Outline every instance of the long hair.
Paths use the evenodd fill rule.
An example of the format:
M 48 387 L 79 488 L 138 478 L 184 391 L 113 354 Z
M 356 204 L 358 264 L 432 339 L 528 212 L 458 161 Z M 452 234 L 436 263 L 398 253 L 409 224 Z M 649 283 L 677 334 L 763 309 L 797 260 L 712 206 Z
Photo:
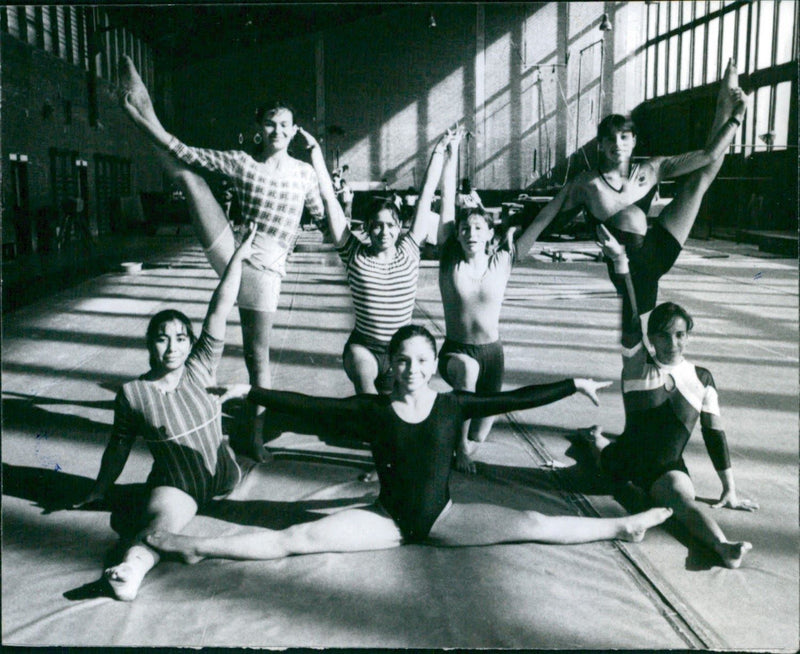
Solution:
M 167 322 L 178 321 L 184 325 L 192 347 L 196 340 L 191 321 L 184 313 L 175 309 L 167 309 L 156 314 L 151 318 L 146 331 L 146 342 L 149 355 L 149 360 L 151 369 L 158 368 L 158 361 L 155 354 L 155 343 L 160 327 Z

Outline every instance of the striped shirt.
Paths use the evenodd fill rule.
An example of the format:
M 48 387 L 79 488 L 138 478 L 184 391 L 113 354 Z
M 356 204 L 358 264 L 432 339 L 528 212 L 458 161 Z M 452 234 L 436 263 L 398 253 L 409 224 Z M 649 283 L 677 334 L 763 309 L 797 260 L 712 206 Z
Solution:
M 206 387 L 216 383 L 216 370 L 222 354 L 224 341 L 211 337 L 204 329 L 186 361 L 184 373 L 177 387 L 169 393 L 159 389 L 153 382 L 142 378 L 126 383 L 118 393 L 115 404 L 114 435 L 121 440 L 132 442 L 138 434 L 143 437 L 154 458 L 154 464 L 148 479 L 149 487 L 168 486 L 178 488 L 191 496 L 200 504 L 232 490 L 240 478 L 240 471 L 231 449 L 222 433 L 220 404 L 217 398 L 206 391 Z
M 322 220 L 324 213 L 317 178 L 312 166 L 291 157 L 276 171 L 257 161 L 244 151 L 222 151 L 189 147 L 173 137 L 168 149 L 182 162 L 225 175 L 230 179 L 237 194 L 245 222 L 255 224 L 257 232 L 253 242 L 253 252 L 249 260 L 256 268 L 272 270 L 285 276 L 285 258 L 294 246 L 304 206 L 308 209 L 314 220 Z
M 416 297 L 420 260 L 419 246 L 410 234 L 406 233 L 398 239 L 395 257 L 390 261 L 382 261 L 369 254 L 369 246 L 352 235 L 337 249 L 346 269 L 347 278 L 353 299 L 356 318 L 356 331 L 363 335 L 388 343 L 397 329 L 411 322 Z

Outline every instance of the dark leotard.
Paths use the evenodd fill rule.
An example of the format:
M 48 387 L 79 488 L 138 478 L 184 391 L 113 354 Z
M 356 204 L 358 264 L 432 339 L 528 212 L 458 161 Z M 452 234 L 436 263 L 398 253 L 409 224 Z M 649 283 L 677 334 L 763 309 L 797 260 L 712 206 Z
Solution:
M 721 425 L 717 393 L 711 373 L 684 360 L 673 366 L 661 365 L 647 350 L 642 342 L 641 323 L 638 316 L 627 324 L 625 343 L 636 343 L 633 347 L 623 347 L 622 391 L 626 415 L 626 429 L 617 441 L 603 449 L 601 461 L 603 468 L 617 479 L 631 481 L 647 491 L 655 481 L 667 471 L 678 470 L 688 474 L 682 455 L 697 421 L 700 420 L 704 442 L 715 469 L 722 470 L 730 466 L 726 437 Z M 626 293 L 631 293 L 630 285 L 625 284 Z
M 340 433 L 343 424 L 348 425 L 354 437 L 370 443 L 380 482 L 380 502 L 397 524 L 405 540 L 411 542 L 425 539 L 435 521 L 450 499 L 448 486 L 453 454 L 461 436 L 461 427 L 465 420 L 535 407 L 556 401 L 576 392 L 572 379 L 556 383 L 528 386 L 512 391 L 482 396 L 463 391 L 438 394 L 428 417 L 420 423 L 406 423 L 393 410 L 390 396 L 360 395 L 340 399 L 316 397 L 290 392 L 253 388 L 247 398 L 274 411 L 292 414 L 303 413 L 317 416 L 317 433 Z

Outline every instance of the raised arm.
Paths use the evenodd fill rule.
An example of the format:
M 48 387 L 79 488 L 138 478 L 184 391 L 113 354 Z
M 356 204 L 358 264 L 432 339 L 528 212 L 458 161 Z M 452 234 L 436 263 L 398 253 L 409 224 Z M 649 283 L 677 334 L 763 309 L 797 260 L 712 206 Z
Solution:
M 249 255 L 256 230 L 252 229 L 233 254 L 211 299 L 205 320 L 203 328 L 209 335 L 218 340 L 224 340 L 226 328 L 227 319 L 233 307 L 239 292 L 241 280 L 242 263 Z
M 447 156 L 442 177 L 442 191 L 440 217 L 437 238 L 438 244 L 444 244 L 453 234 L 455 230 L 455 221 L 458 165 L 458 149 L 464 134 L 464 128 L 458 127 L 450 136 L 447 145 Z
M 298 126 L 297 132 L 300 138 L 305 140 L 306 148 L 310 151 L 311 163 L 317 176 L 321 198 L 324 206 L 330 232 L 335 246 L 340 246 L 348 237 L 350 232 L 343 209 L 337 198 L 330 175 L 325 162 L 321 147 L 316 139 L 303 128 Z
M 655 168 L 659 180 L 677 177 L 684 175 L 706 166 L 716 161 L 725 154 L 732 142 L 746 112 L 746 105 L 743 92 L 739 87 L 731 90 L 733 108 L 730 116 L 714 134 L 704 149 L 667 157 L 655 157 L 649 161 Z
M 432 217 L 431 204 L 442 174 L 446 146 L 450 138 L 450 133 L 448 130 L 435 145 L 426 170 L 422 189 L 415 206 L 415 212 L 410 231 L 411 235 L 417 244 L 421 245 L 430 232 Z
M 576 208 L 580 203 L 580 177 L 566 184 L 548 204 L 543 207 L 530 224 L 520 236 L 516 244 L 518 258 L 523 259 L 529 255 L 535 243 L 542 233 L 560 213 Z
M 609 231 L 604 225 L 598 225 L 596 232 L 598 238 L 597 242 L 604 254 L 613 264 L 615 275 L 622 279 L 624 292 L 631 308 L 629 315 L 623 315 L 622 336 L 622 345 L 626 348 L 632 348 L 642 341 L 643 336 L 635 292 L 630 274 L 628 260 L 625 249 Z

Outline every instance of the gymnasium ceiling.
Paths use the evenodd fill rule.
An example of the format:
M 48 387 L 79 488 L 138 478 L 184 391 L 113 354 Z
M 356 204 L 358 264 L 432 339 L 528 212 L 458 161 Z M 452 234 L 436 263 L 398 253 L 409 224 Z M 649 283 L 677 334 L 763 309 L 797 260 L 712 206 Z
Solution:
M 242 4 L 232 3 L 203 4 L 184 2 L 176 4 L 107 5 L 105 9 L 113 25 L 126 27 L 149 43 L 159 55 L 163 56 L 174 65 L 180 65 L 189 61 L 213 57 L 225 52 L 231 52 L 263 42 L 277 42 L 313 32 L 327 29 L 395 9 L 402 3 L 384 2 L 365 3 L 349 2 L 323 3 L 299 3 L 295 2 Z

